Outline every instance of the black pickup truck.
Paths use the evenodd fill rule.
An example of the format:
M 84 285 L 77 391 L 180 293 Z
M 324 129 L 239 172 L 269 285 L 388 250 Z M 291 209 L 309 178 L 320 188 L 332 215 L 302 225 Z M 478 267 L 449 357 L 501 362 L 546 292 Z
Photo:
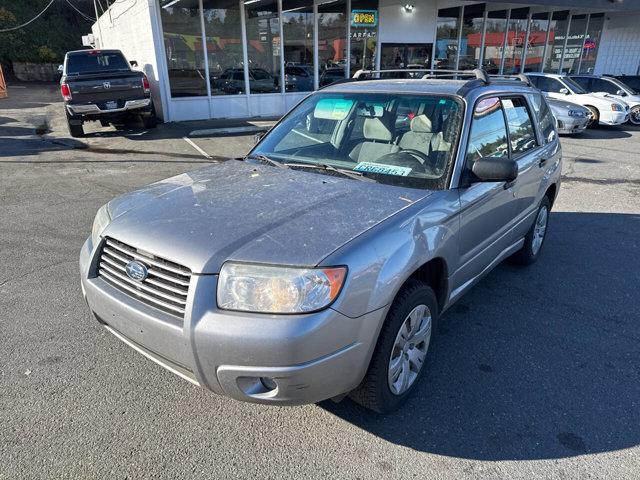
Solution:
M 62 76 L 60 82 L 70 136 L 77 137 L 84 135 L 83 123 L 89 121 L 100 121 L 103 126 L 111 124 L 119 126 L 138 118 L 146 128 L 156 127 L 157 121 L 155 111 L 151 97 L 149 81 L 143 72 L 132 70 L 130 66 L 138 66 L 134 60 L 129 64 L 120 50 L 80 50 L 67 52 L 62 69 Z

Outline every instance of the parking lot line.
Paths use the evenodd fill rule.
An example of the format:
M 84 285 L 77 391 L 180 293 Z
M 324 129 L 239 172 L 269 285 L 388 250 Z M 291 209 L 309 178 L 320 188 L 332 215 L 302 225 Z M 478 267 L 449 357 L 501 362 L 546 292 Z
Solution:
M 208 159 L 213 160 L 213 158 L 205 151 L 194 142 L 186 136 L 182 138 L 195 149 L 205 157 Z

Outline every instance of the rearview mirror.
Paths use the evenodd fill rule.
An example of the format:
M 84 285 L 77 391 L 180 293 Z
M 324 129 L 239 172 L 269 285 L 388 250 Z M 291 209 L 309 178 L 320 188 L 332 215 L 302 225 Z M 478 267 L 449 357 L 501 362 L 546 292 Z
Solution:
M 487 157 L 478 159 L 474 162 L 471 169 L 473 173 L 480 181 L 487 182 L 499 182 L 501 181 L 510 182 L 516 179 L 518 174 L 518 166 L 515 161 L 505 157 Z
M 624 90 L 620 89 L 621 90 L 617 90 L 616 95 L 623 96 L 627 95 L 626 94 L 626 92 Z
M 568 89 L 566 88 L 561 88 L 559 92 L 562 94 L 568 95 L 570 93 Z
M 138 62 L 136 60 L 132 60 L 129 62 L 132 67 L 136 67 L 138 66 Z
M 57 69 L 58 73 L 63 73 L 64 68 L 62 64 L 60 64 Z

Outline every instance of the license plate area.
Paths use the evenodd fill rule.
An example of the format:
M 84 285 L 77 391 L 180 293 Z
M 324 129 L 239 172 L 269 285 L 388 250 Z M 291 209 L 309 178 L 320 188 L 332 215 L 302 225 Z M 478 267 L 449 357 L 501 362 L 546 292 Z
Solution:
M 105 102 L 105 109 L 108 110 L 112 110 L 118 108 L 118 102 L 116 101 L 109 101 Z

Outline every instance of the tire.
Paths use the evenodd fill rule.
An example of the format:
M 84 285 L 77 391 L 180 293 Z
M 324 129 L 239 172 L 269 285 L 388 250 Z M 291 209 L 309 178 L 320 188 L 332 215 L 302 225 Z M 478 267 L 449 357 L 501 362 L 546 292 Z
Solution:
M 67 114 L 67 120 L 68 130 L 70 135 L 75 138 L 84 136 L 84 132 L 82 122 L 81 120 L 72 120 Z
M 550 202 L 548 197 L 544 196 L 538 208 L 534 222 L 525 236 L 524 241 L 524 247 L 509 258 L 511 262 L 522 265 L 529 265 L 534 263 L 540 255 L 548 229 L 548 222 L 550 210 Z
M 411 394 L 423 377 L 432 354 L 433 344 L 439 316 L 438 304 L 433 290 L 425 284 L 416 280 L 409 280 L 400 291 L 394 300 L 383 325 L 367 372 L 359 387 L 349 394 L 351 399 L 366 408 L 382 414 L 391 412 L 399 408 Z M 409 340 L 418 338 L 423 341 L 412 346 L 410 341 L 406 342 L 404 348 L 399 348 L 398 341 L 401 333 L 412 335 L 408 329 L 409 315 L 418 309 L 427 308 L 424 316 L 419 314 L 416 318 L 420 319 L 416 336 L 409 336 Z M 398 367 L 398 374 L 390 376 L 390 367 L 394 359 Z M 403 375 L 410 375 L 406 384 L 402 384 Z M 425 324 L 430 312 L 430 326 Z M 399 391 L 391 391 L 397 387 Z M 422 361 L 418 360 L 422 354 Z M 417 364 L 418 370 L 414 371 Z
M 150 114 L 146 115 L 140 115 L 140 119 L 142 124 L 145 129 L 154 128 L 156 128 L 158 123 L 157 118 L 157 117 L 154 110 Z
M 599 125 L 599 110 L 596 108 L 592 106 L 587 105 L 586 108 L 590 110 L 593 116 L 592 117 L 590 121 L 587 125 L 587 128 L 592 128 Z
M 636 105 L 631 109 L 629 118 L 629 122 L 634 125 L 639 126 L 640 124 L 640 105 Z

